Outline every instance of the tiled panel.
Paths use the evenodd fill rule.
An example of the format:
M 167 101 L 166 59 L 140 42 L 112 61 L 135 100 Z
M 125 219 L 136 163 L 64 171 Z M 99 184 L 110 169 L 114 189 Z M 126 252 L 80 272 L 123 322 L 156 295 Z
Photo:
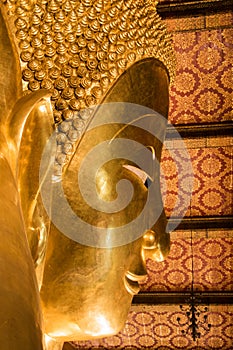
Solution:
M 207 16 L 205 21 L 206 23 L 206 28 L 214 28 L 218 27 L 221 28 L 225 26 L 232 26 L 233 24 L 233 12 L 228 12 L 226 13 L 212 14 Z
M 201 30 L 205 29 L 205 22 L 206 24 L 205 18 L 204 16 L 201 16 L 197 17 L 193 17 L 177 18 L 173 18 L 165 19 L 166 26 L 168 31 L 172 33 L 174 35 L 175 32 L 184 31 L 188 31 Z
M 190 204 L 192 192 L 193 172 L 192 160 L 188 151 L 185 147 L 185 145 L 182 141 L 175 143 L 166 143 L 163 149 L 161 161 L 161 185 L 162 195 L 165 211 L 167 217 L 177 217 L 190 216 Z
M 158 3 L 165 3 L 167 4 L 172 3 L 170 4 L 174 3 L 178 3 L 187 2 L 187 3 L 190 1 L 186 0 L 187 1 L 183 0 L 158 0 Z M 220 1 L 218 0 L 195 0 L 191 2 L 196 2 L 197 4 L 200 3 L 206 3 L 214 1 Z
M 176 32 L 191 31 L 207 29 L 220 29 L 232 27 L 233 21 L 233 12 L 224 12 L 226 13 L 211 14 L 204 16 L 205 15 L 176 18 L 166 18 L 165 20 L 166 26 L 168 31 L 174 34 Z
M 94 341 L 78 342 L 72 344 L 75 349 L 126 349 L 130 350 L 143 349 L 173 350 L 183 349 L 187 350 L 196 349 L 201 350 L 205 349 L 218 350 L 232 350 L 232 330 L 233 306 L 210 306 L 207 312 L 208 317 L 207 322 L 211 324 L 211 330 L 207 331 L 200 327 L 201 338 L 194 342 L 190 334 L 182 334 L 182 329 L 186 332 L 188 324 L 188 319 L 184 311 L 180 310 L 179 306 L 132 306 L 126 325 L 123 331 L 116 336 Z M 177 317 L 180 318 L 181 327 L 178 323 Z M 199 321 L 203 320 L 201 316 Z
M 194 258 L 194 267 L 195 271 L 194 276 L 194 288 L 201 291 L 206 290 L 222 290 L 229 291 L 233 290 L 233 239 L 229 238 L 215 239 L 209 239 L 204 238 L 195 240 L 193 248 Z M 189 260 L 192 258 L 190 256 Z M 187 262 L 186 265 L 187 268 Z
M 190 150 L 191 157 L 194 171 L 194 187 L 191 202 L 190 216 L 221 215 L 228 215 L 233 214 L 232 177 L 233 173 L 232 160 L 232 147 L 218 147 L 218 148 L 194 150 Z
M 216 30 L 210 30 L 174 33 L 173 38 L 177 62 L 177 74 L 174 84 L 171 88 L 170 101 L 170 110 L 169 119 L 172 124 L 191 123 L 203 123 L 218 122 L 232 119 L 233 83 L 232 63 L 233 43 L 233 29 L 220 29 Z
M 177 2 L 177 0 L 158 0 L 159 3 L 172 3 Z
M 199 216 L 222 215 L 233 215 L 233 198 L 232 194 L 233 176 L 233 155 L 232 138 L 228 137 L 220 138 L 207 138 L 187 140 L 183 143 L 180 141 L 167 141 L 163 150 L 161 164 L 161 173 L 162 191 L 166 215 L 169 216 Z M 187 153 L 191 157 L 188 159 Z M 192 183 L 192 174 L 193 176 L 193 186 Z M 190 187 L 190 193 L 187 192 Z
M 202 232 L 192 233 L 193 238 L 191 247 L 191 232 L 179 232 L 171 234 L 171 250 L 169 255 L 165 261 L 157 263 L 151 260 L 147 260 L 147 267 L 148 275 L 145 281 L 141 285 L 141 290 L 145 292 L 172 291 L 189 291 L 191 287 L 192 275 L 192 261 L 191 257 L 193 251 L 194 289 L 200 291 L 228 291 L 233 290 L 233 231 L 222 231 L 220 236 L 212 235 L 211 231 L 207 232 Z

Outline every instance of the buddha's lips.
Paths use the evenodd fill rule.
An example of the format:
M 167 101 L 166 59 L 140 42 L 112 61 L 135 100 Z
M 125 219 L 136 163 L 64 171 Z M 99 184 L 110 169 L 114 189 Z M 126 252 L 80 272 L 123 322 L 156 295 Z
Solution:
M 141 290 L 140 289 L 138 281 L 134 281 L 127 276 L 125 276 L 124 280 L 124 284 L 127 291 L 132 295 L 139 294 L 137 293 Z

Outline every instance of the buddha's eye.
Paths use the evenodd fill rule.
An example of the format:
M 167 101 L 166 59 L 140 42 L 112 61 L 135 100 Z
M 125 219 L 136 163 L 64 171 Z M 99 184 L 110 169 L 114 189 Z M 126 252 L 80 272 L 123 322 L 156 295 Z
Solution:
M 123 167 L 129 170 L 133 173 L 138 176 L 138 178 L 142 181 L 146 188 L 149 188 L 153 180 L 151 178 L 146 172 L 139 168 L 131 165 L 123 165 Z
M 149 176 L 148 176 L 144 184 L 146 187 L 147 188 L 149 188 L 152 182 L 152 181 Z

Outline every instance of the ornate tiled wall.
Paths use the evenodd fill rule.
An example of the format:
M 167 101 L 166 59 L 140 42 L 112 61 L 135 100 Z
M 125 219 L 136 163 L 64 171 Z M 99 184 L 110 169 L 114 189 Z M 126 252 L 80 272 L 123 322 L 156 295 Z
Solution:
M 177 74 L 174 86 L 171 88 L 170 111 L 170 120 L 172 124 L 187 123 L 217 122 L 231 119 L 233 91 L 232 88 L 232 54 L 233 44 L 231 39 L 233 34 L 231 29 L 191 32 L 174 35 L 174 43 L 177 60 Z
M 172 124 L 205 123 L 222 122 L 232 120 L 233 94 L 233 72 L 232 68 L 233 36 L 233 12 L 213 14 L 205 16 L 170 19 L 166 20 L 166 24 L 170 32 L 172 32 L 177 63 L 177 75 L 170 92 L 170 110 L 169 119 Z M 164 148 L 161 166 L 162 170 L 163 197 L 167 216 L 189 216 L 232 215 L 233 209 L 232 190 L 233 176 L 232 137 L 217 137 L 186 140 L 184 145 L 179 146 L 179 141 L 167 141 Z M 186 147 L 191 160 L 190 173 L 185 170 L 182 176 L 182 165 L 187 162 L 187 157 L 182 147 Z M 193 172 L 193 187 L 191 200 L 187 192 L 188 185 L 191 185 L 191 172 Z
M 169 119 L 172 124 L 193 123 L 202 123 L 219 122 L 232 119 L 233 83 L 232 63 L 233 41 L 233 31 L 232 27 L 233 19 L 233 14 L 228 12 L 224 14 L 205 16 L 201 16 L 197 18 L 190 18 L 170 19 L 166 21 L 167 27 L 173 34 L 173 39 L 177 63 L 177 67 L 176 78 L 174 84 L 171 88 L 170 99 L 170 112 Z
M 126 349 L 130 350 L 143 349 L 177 350 L 182 349 L 188 350 L 195 349 L 202 350 L 206 349 L 217 350 L 232 350 L 232 328 L 233 306 L 225 306 L 220 308 L 219 306 L 210 306 L 208 310 L 208 321 L 212 326 L 208 333 L 203 330 L 201 338 L 194 342 L 189 334 L 183 335 L 181 331 L 186 330 L 188 322 L 187 316 L 180 310 L 179 306 L 132 306 L 127 323 L 123 331 L 116 336 L 90 342 L 82 342 L 72 343 L 75 349 Z M 178 325 L 177 317 L 180 317 L 181 326 Z
M 233 139 L 230 137 L 212 137 L 210 138 L 192 139 L 181 141 L 179 140 L 167 141 L 163 150 L 161 166 L 162 174 L 162 190 L 165 209 L 167 216 L 188 216 L 233 215 L 233 198 L 232 194 L 233 178 Z M 188 191 L 190 188 L 190 196 Z

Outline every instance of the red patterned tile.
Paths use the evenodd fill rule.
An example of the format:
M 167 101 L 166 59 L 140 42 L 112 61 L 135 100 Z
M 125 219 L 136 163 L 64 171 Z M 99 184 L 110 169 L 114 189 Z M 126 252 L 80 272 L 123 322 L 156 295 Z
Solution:
M 168 30 L 172 33 L 184 31 L 194 31 L 208 29 L 221 29 L 225 28 L 232 27 L 233 21 L 233 13 L 229 11 L 228 12 L 211 14 L 207 15 L 202 15 L 191 17 L 165 18 L 164 21 Z
M 225 12 L 227 13 L 211 14 L 207 16 L 206 17 L 206 27 L 209 28 L 214 28 L 218 27 L 221 28 L 225 26 L 232 26 L 233 24 L 233 13 L 231 12 Z
M 196 17 L 176 18 L 170 18 L 165 20 L 166 26 L 168 31 L 173 33 L 175 32 L 202 29 L 206 28 L 205 27 L 205 17 L 203 16 L 199 16 L 201 17 Z
M 233 288 L 233 245 L 232 247 L 233 240 L 228 238 L 217 239 L 211 238 L 207 239 L 203 237 L 202 239 L 196 240 L 194 246 L 194 261 L 195 266 L 198 266 L 198 263 L 195 263 L 195 258 L 197 261 L 202 261 L 201 268 L 195 268 L 194 280 L 195 284 L 195 288 L 198 290 L 220 290 L 231 291 Z
M 170 99 L 170 110 L 169 119 L 172 124 L 216 122 L 232 119 L 232 107 L 233 93 L 232 84 L 233 80 L 232 69 L 233 33 L 232 29 L 217 29 L 219 30 L 174 33 L 173 38 L 177 62 L 177 74 L 174 84 L 171 88 Z
M 222 215 L 231 215 L 233 212 L 233 199 L 232 192 L 233 176 L 232 149 L 230 138 L 226 138 L 230 146 L 208 147 L 204 145 L 210 143 L 211 145 L 224 144 L 224 140 L 217 139 L 209 141 L 202 139 L 202 145 L 203 147 L 198 147 L 201 143 L 197 140 L 190 140 L 186 142 L 187 150 L 190 157 L 189 171 L 184 169 L 188 168 L 187 161 L 182 155 L 184 151 L 174 142 L 169 147 L 165 147 L 163 151 L 161 163 L 161 176 L 163 200 L 167 216 L 199 216 Z M 188 193 L 188 188 L 192 185 L 192 190 Z M 191 180 L 193 174 L 193 183 Z
M 218 147 L 214 148 L 208 148 L 200 150 L 190 150 L 191 157 L 194 171 L 194 188 L 191 200 L 191 206 L 190 215 L 195 216 L 202 215 L 206 216 L 211 215 L 231 215 L 233 211 L 232 184 L 233 174 L 232 163 L 232 147 Z

